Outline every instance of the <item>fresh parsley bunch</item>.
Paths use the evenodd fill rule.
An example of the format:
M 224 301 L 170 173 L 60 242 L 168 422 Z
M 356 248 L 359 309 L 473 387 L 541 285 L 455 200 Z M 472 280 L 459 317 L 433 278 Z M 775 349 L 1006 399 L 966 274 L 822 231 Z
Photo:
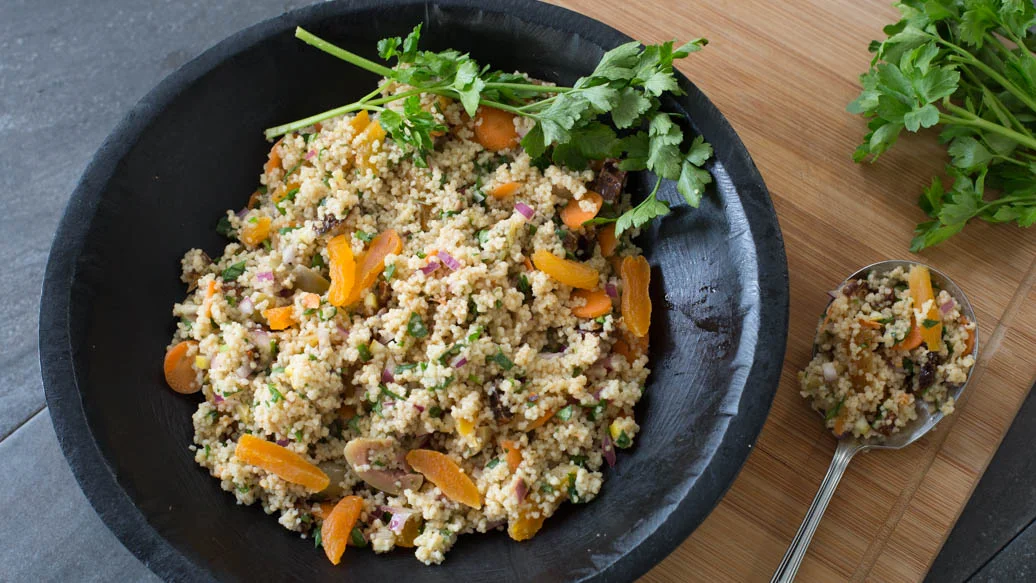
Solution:
M 420 94 L 435 94 L 458 100 L 473 118 L 479 106 L 492 107 L 536 120 L 520 143 L 534 160 L 580 169 L 593 159 L 620 158 L 619 169 L 629 171 L 650 170 L 657 176 L 655 187 L 645 200 L 619 217 L 594 219 L 595 223 L 616 222 L 617 234 L 669 213 L 669 205 L 656 197 L 662 179 L 674 180 L 681 195 L 693 207 L 699 206 L 704 187 L 713 180 L 704 166 L 714 151 L 699 135 L 685 145 L 685 134 L 669 114 L 660 110 L 660 98 L 664 93 L 681 94 L 672 63 L 702 49 L 708 41 L 699 38 L 674 49 L 674 41 L 645 46 L 635 40 L 606 52 L 591 75 L 578 79 L 570 88 L 532 83 L 524 76 L 493 70 L 454 50 L 436 52 L 419 50 L 420 24 L 408 36 L 383 39 L 378 44 L 379 57 L 387 61 L 396 60 L 393 68 L 381 65 L 336 46 L 298 27 L 295 35 L 304 42 L 394 82 L 411 87 L 399 93 L 380 97 L 385 85 L 356 102 L 288 124 L 265 130 L 268 140 L 344 113 L 366 110 L 378 113 L 381 125 L 401 148 L 410 153 L 417 165 L 426 165 L 426 157 L 433 147 L 435 133 L 445 129 L 419 104 Z M 401 112 L 383 106 L 404 99 Z
M 939 243 L 962 230 L 969 220 L 977 218 L 995 223 L 1012 222 L 1027 228 L 1036 221 L 1036 57 L 1033 53 L 1036 41 L 1030 29 L 1036 22 L 1036 11 L 1031 0 L 906 0 L 897 4 L 903 19 L 883 29 L 889 38 L 871 43 L 870 50 L 875 54 L 870 71 L 861 76 L 863 90 L 847 111 L 867 116 L 869 132 L 854 154 L 854 161 L 874 160 L 894 145 L 901 132 L 940 126 L 940 142 L 947 144 L 951 160 L 946 170 L 953 182 L 948 189 L 937 176 L 920 197 L 920 206 L 931 219 L 918 225 L 910 248 L 914 252 Z

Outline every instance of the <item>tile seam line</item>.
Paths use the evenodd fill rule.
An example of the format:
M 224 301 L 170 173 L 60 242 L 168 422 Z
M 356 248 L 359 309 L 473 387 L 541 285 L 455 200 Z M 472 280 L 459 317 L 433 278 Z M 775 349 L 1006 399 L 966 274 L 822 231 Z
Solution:
M 1025 526 L 1021 528 L 1005 542 L 988 558 L 971 573 L 965 579 L 965 581 L 971 581 L 982 571 L 995 560 L 997 556 L 1018 539 L 1023 534 L 1036 523 L 1036 518 L 1032 518 Z
M 47 405 L 44 403 L 41 407 L 32 412 L 29 416 L 12 428 L 12 430 L 1 438 L 0 439 L 0 443 L 6 442 L 9 438 L 13 437 L 15 433 L 21 429 L 41 413 L 47 409 Z
M 891 535 L 895 530 L 936 459 L 948 435 L 956 424 L 959 416 L 952 416 L 942 423 L 950 423 L 949 427 L 942 427 L 924 458 L 924 471 L 908 484 L 899 498 L 890 510 L 886 521 L 864 553 L 850 580 L 854 583 L 861 583 L 866 580 L 885 548 Z M 1026 274 L 1023 278 L 999 320 L 987 343 L 988 351 L 983 353 L 981 368 L 974 373 L 980 377 L 971 381 L 981 380 L 989 364 L 998 353 L 1014 315 L 1021 310 L 1029 291 L 1036 283 L 1036 257 L 1034 257 Z M 968 494 L 969 499 L 993 457 L 990 455 Z M 1003 430 L 997 443 L 998 448 L 1011 424 L 1008 424 Z M 957 512 L 951 525 L 955 524 L 966 503 Z M 926 561 L 926 572 L 938 551 Z M 945 537 L 939 545 L 939 551 L 945 542 Z

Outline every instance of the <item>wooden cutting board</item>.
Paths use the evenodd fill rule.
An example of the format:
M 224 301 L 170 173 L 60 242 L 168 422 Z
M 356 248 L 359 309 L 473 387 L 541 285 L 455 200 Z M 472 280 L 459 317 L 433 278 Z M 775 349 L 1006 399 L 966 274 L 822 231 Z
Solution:
M 844 111 L 858 92 L 858 75 L 869 67 L 868 41 L 882 37 L 881 28 L 897 19 L 897 11 L 883 0 L 561 0 L 556 3 L 588 15 L 646 42 L 707 37 L 711 44 L 678 67 L 719 107 L 745 142 L 771 192 L 785 240 L 790 273 L 791 308 L 788 346 L 780 389 L 753 453 L 723 501 L 684 544 L 643 578 L 647 582 L 768 580 L 798 527 L 829 464 L 836 442 L 798 393 L 796 372 L 808 362 L 816 318 L 826 303 L 826 292 L 857 268 L 884 259 L 919 259 L 950 275 L 969 295 L 979 319 L 981 350 L 978 368 L 958 410 L 925 439 L 903 451 L 865 453 L 854 459 L 823 519 L 800 571 L 799 581 L 913 581 L 922 580 L 1036 378 L 1036 230 L 976 223 L 945 244 L 917 256 L 908 251 L 912 229 L 923 217 L 916 203 L 920 191 L 946 163 L 947 155 L 933 135 L 910 136 L 874 165 L 855 165 L 849 157 L 865 131 L 865 121 Z

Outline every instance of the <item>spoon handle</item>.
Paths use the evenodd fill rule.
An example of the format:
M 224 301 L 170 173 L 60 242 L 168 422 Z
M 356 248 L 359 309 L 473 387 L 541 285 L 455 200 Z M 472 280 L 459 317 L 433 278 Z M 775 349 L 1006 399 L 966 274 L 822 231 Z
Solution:
M 853 456 L 864 448 L 853 439 L 839 440 L 831 463 L 816 495 L 787 551 L 772 578 L 770 583 L 791 583 L 794 579 L 812 538 L 843 474 Z

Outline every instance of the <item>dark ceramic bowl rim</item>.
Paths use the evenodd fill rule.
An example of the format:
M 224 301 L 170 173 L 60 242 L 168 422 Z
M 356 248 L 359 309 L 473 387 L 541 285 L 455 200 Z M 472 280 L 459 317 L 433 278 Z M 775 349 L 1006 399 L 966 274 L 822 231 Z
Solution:
M 173 72 L 139 101 L 107 138 L 89 164 L 66 207 L 49 256 L 42 289 L 39 336 L 40 363 L 47 402 L 59 443 L 84 493 L 105 524 L 135 556 L 165 580 L 192 580 L 212 576 L 205 567 L 192 562 L 161 536 L 118 483 L 89 426 L 81 399 L 73 362 L 72 329 L 84 323 L 70 321 L 69 309 L 77 260 L 101 196 L 116 167 L 146 127 L 185 89 L 231 57 L 293 26 L 295 22 L 334 16 L 348 11 L 393 5 L 425 4 L 419 0 L 396 0 L 390 3 L 369 0 L 313 5 L 295 10 L 251 26 L 223 40 Z M 758 280 L 771 281 L 773 296 L 760 298 L 760 317 L 756 345 L 768 344 L 769 349 L 758 352 L 747 379 L 756 386 L 744 389 L 737 414 L 731 418 L 719 448 L 734 452 L 724 459 L 714 458 L 698 478 L 709 484 L 706 501 L 695 500 L 707 510 L 703 513 L 687 512 L 690 497 L 685 496 L 659 526 L 621 557 L 589 578 L 596 580 L 632 580 L 647 572 L 681 544 L 715 507 L 740 472 L 769 412 L 780 379 L 788 325 L 788 278 L 785 251 L 773 206 L 763 181 L 739 137 L 713 104 L 702 96 L 704 109 L 717 119 L 714 124 L 727 140 L 760 190 L 758 199 L 743 209 L 753 232 L 768 223 L 773 224 L 777 239 L 765 248 L 756 247 Z M 561 7 L 525 0 L 436 0 L 438 5 L 510 14 L 523 21 L 560 30 L 607 49 L 633 39 L 596 20 Z

